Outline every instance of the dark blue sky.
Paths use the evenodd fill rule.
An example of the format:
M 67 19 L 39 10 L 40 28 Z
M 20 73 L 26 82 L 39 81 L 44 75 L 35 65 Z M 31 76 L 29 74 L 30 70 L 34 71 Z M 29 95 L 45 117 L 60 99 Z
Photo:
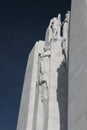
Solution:
M 64 18 L 64 14 L 65 14 L 67 10 L 70 10 L 70 2 L 71 0 L 48 0 L 39 1 L 41 0 L 22 1 L 18 2 L 18 1 L 13 2 L 13 0 L 11 2 L 7 1 L 3 1 L 3 3 L 0 2 L 0 130 L 16 130 L 17 121 L 19 108 L 20 101 L 23 84 L 24 77 L 28 55 L 36 40 L 44 40 L 45 32 L 51 18 L 55 17 L 58 13 L 62 13 L 62 18 Z

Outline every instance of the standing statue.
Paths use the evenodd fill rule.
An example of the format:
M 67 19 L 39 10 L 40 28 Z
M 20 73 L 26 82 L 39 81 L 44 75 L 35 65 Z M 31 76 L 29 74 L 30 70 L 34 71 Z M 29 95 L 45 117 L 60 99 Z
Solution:
M 40 71 L 39 78 L 40 76 L 39 80 L 40 78 L 40 83 L 44 81 L 46 81 L 47 75 L 49 72 L 49 62 L 50 54 L 50 50 L 45 50 L 45 52 L 43 52 L 39 55 L 40 57 Z
M 60 38 L 61 30 L 61 16 L 59 13 L 58 17 L 56 17 L 52 19 L 51 19 L 50 23 L 46 32 L 46 39 L 45 42 L 46 40 L 46 45 L 50 43 L 52 41 L 54 41 L 58 40 L 59 36 Z
M 62 33 L 63 37 L 62 46 L 62 52 L 64 56 L 64 60 L 65 64 L 67 60 L 68 48 L 68 42 L 69 28 L 69 24 L 70 16 L 70 12 L 68 10 L 65 16 L 65 19 L 63 23 L 63 28 Z
M 67 39 L 69 27 L 70 14 L 70 11 L 67 11 L 66 16 L 65 14 L 65 19 L 63 23 L 63 38 Z
M 49 64 L 50 58 L 49 60 L 50 56 L 50 49 L 46 50 L 43 51 L 43 52 L 39 54 L 39 76 L 38 81 L 39 89 L 41 96 L 41 100 L 43 103 L 47 103 L 46 102 L 48 99 L 48 84 L 49 80 L 48 82 L 49 68 Z

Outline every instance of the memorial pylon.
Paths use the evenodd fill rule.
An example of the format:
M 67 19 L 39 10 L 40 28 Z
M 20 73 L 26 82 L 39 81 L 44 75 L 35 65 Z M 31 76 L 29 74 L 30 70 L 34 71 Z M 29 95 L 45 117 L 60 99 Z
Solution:
M 45 41 L 38 41 L 30 52 L 26 70 L 24 83 L 21 101 L 19 115 L 18 121 L 17 130 L 60 130 L 61 126 L 61 116 L 59 98 L 58 92 L 59 82 L 60 82 L 58 76 L 59 78 L 59 73 L 58 69 L 60 68 L 61 64 L 63 64 L 63 69 L 66 70 L 67 70 L 67 66 L 68 40 L 69 20 L 70 12 L 68 11 L 65 17 L 64 23 L 63 21 L 61 24 L 61 16 L 59 13 L 58 17 L 51 19 L 50 23 L 47 29 L 46 34 Z M 64 79 L 62 84 L 66 86 Z M 64 128 L 66 124 L 62 123 L 62 124 Z M 62 95 L 63 99 L 64 98 L 63 96 L 65 95 Z M 66 107 L 64 105 L 64 108 L 63 109 Z M 65 105 L 66 104 L 64 100 Z M 66 113 L 66 108 L 65 111 Z

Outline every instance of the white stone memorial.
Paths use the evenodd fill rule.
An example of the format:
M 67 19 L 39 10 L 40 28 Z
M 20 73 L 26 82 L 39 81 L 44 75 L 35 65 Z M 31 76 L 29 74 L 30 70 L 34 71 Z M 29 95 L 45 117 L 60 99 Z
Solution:
M 87 130 L 87 0 L 72 0 L 71 10 L 71 14 L 68 10 L 65 16 L 65 18 L 63 22 L 61 22 L 61 16 L 60 14 L 56 17 L 50 20 L 50 23 L 46 31 L 45 41 L 38 41 L 34 46 L 29 55 L 29 57 L 26 70 L 24 83 L 21 100 L 18 120 L 17 129 L 18 130 Z
M 51 19 L 50 23 L 47 29 L 46 34 L 45 41 L 38 41 L 30 52 L 26 70 L 24 83 L 21 101 L 19 114 L 18 121 L 17 130 L 59 130 L 63 128 L 67 127 L 66 114 L 63 116 L 66 116 L 63 118 L 60 108 L 61 110 L 61 98 L 62 96 L 64 104 L 62 107 L 63 107 L 63 115 L 65 111 L 65 113 L 67 113 L 67 92 L 64 92 L 65 88 L 67 90 L 66 80 L 67 74 L 67 60 L 68 42 L 69 14 L 70 16 L 69 10 L 66 14 L 64 22 L 61 22 L 61 16 L 59 13 L 58 17 Z M 63 92 L 60 98 L 60 95 L 57 93 L 62 93 L 58 91 L 63 91 Z M 65 86 L 64 90 L 62 90 L 62 86 Z M 63 84 L 61 84 L 61 79 L 62 81 Z M 64 74 L 65 72 L 65 78 L 64 76 L 63 72 Z M 60 74 L 60 70 L 61 68 L 61 72 Z M 63 94 L 66 93 L 66 95 Z

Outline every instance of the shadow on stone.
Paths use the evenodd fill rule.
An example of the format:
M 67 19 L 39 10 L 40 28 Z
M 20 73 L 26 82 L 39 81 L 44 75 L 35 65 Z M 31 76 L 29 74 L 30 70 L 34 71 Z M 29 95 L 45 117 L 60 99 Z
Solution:
M 68 77 L 67 79 L 68 75 L 67 70 L 65 64 L 62 62 L 60 66 L 57 71 L 58 73 L 58 81 L 57 85 L 58 83 L 57 90 L 57 100 L 59 105 L 60 119 L 60 130 L 67 130 L 67 125 L 68 111 Z

